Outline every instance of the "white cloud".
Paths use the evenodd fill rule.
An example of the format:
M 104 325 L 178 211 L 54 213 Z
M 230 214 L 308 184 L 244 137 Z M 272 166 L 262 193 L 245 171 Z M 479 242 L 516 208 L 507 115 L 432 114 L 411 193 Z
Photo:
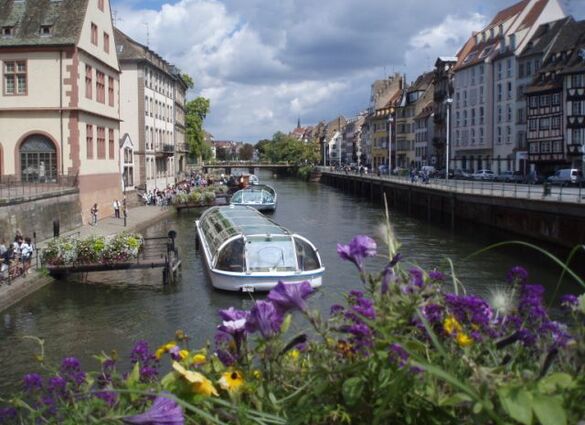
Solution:
M 513 0 L 444 0 L 433 2 L 426 0 L 320 0 L 180 0 L 174 3 L 166 3 L 162 0 L 114 0 L 120 29 L 144 44 L 148 27 L 150 47 L 167 60 L 191 75 L 197 87 L 192 95 L 202 95 L 211 99 L 211 110 L 205 126 L 218 139 L 234 139 L 254 142 L 279 130 L 287 131 L 294 126 L 300 114 L 303 124 L 332 119 L 339 114 L 352 115 L 367 107 L 371 82 L 393 71 L 406 72 L 409 80 L 431 67 L 437 56 L 454 55 L 474 29 L 480 29 L 496 11 L 511 4 Z M 570 12 L 585 15 L 583 0 L 569 0 Z

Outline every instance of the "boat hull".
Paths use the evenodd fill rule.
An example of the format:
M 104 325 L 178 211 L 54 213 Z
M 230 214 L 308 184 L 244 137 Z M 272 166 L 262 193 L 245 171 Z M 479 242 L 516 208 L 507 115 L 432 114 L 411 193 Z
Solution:
M 241 203 L 232 203 L 232 205 L 239 206 L 248 206 L 253 208 L 259 211 L 275 211 L 276 209 L 276 203 L 265 204 L 261 204 Z
M 308 281 L 314 289 L 322 286 L 322 271 L 312 274 L 294 274 L 272 275 L 245 274 L 237 275 L 229 275 L 211 269 L 207 266 L 213 287 L 221 290 L 243 292 L 264 292 L 269 291 L 273 288 L 280 282 L 287 284 Z

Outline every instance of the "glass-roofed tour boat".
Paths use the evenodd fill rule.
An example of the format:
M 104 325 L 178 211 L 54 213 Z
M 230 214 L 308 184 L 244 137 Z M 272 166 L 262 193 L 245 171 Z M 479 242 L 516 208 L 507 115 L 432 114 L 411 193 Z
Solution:
M 238 206 L 249 206 L 261 211 L 273 211 L 276 209 L 277 201 L 277 195 L 275 190 L 270 186 L 261 184 L 263 185 L 251 185 L 244 189 L 238 191 L 231 197 L 230 204 Z
M 213 287 L 225 290 L 249 292 L 270 290 L 280 281 L 291 283 L 307 281 L 314 287 L 319 287 L 322 282 L 322 275 L 325 269 L 317 249 L 309 240 L 278 225 L 251 207 L 235 206 L 211 207 L 204 212 L 196 223 L 198 238 Z

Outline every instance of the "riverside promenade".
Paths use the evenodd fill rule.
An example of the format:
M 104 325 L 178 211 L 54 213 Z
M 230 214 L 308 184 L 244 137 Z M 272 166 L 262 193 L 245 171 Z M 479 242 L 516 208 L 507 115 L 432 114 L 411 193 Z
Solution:
M 174 214 L 174 208 L 163 208 L 152 206 L 141 206 L 127 210 L 129 211 L 125 228 L 123 218 L 119 219 L 112 217 L 106 217 L 98 221 L 97 225 L 93 226 L 86 224 L 67 232 L 62 233 L 61 236 L 66 236 L 73 235 L 84 238 L 93 234 L 101 236 L 113 235 L 125 231 L 133 232 L 142 230 L 153 224 L 157 223 L 163 219 Z M 10 284 L 4 283 L 0 286 L 0 311 L 4 310 L 14 304 L 46 285 L 52 283 L 53 279 L 33 267 L 29 272 L 28 276 L 16 278 Z M 49 240 L 37 242 L 37 254 L 46 246 Z

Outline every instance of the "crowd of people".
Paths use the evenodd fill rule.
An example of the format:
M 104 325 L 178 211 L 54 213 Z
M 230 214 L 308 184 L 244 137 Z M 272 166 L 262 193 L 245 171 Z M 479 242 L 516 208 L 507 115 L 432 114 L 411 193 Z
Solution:
M 22 275 L 25 276 L 27 275 L 31 266 L 33 254 L 36 249 L 30 237 L 24 237 L 18 230 L 13 242 L 7 244 L 4 239 L 0 240 L 0 282 L 7 281 Z
M 187 194 L 191 192 L 193 188 L 197 188 L 210 186 L 216 183 L 227 184 L 228 180 L 223 174 L 218 178 L 211 175 L 204 175 L 193 173 L 189 178 L 175 185 L 169 185 L 163 189 L 158 189 L 156 188 L 143 193 L 142 198 L 145 205 L 165 207 L 170 206 L 174 197 L 179 194 Z

